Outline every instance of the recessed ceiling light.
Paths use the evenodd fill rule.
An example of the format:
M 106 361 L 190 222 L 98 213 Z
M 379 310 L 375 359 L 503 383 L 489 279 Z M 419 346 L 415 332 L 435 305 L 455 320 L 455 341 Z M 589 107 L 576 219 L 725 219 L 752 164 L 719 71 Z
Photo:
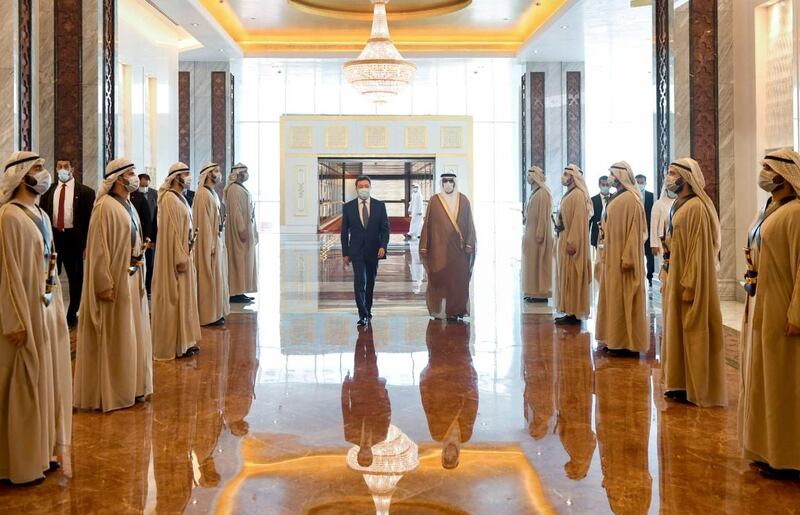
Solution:
M 534 54 L 538 54 L 540 52 L 538 50 L 534 50 L 533 52 Z
M 197 23 L 191 23 L 191 26 L 193 27 L 197 27 L 200 25 Z
M 567 29 L 568 27 L 567 25 L 563 25 L 562 24 L 561 29 Z

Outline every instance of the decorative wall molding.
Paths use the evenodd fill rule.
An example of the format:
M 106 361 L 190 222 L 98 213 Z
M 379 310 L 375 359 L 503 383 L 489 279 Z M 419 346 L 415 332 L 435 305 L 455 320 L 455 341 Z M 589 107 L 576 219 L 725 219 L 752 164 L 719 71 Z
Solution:
M 103 78 L 102 88 L 103 108 L 103 146 L 104 166 L 115 158 L 115 83 L 116 55 L 116 0 L 102 0 L 102 17 L 103 21 L 102 54 Z M 67 3 L 59 1 L 58 3 Z
M 545 136 L 545 72 L 531 72 L 529 92 L 530 100 L 530 120 L 531 132 L 530 136 L 531 144 L 531 166 L 537 166 L 544 169 L 546 157 Z
M 719 208 L 718 184 L 719 180 L 719 138 L 717 52 L 717 0 L 693 0 L 689 3 L 690 17 L 690 47 L 691 153 L 702 169 L 706 180 L 706 191 Z
M 670 97 L 671 93 L 670 47 L 669 42 L 669 20 L 672 4 L 672 0 L 655 0 L 654 16 L 655 46 L 655 76 L 656 96 L 656 165 L 655 178 L 656 186 L 655 191 L 661 191 L 663 178 L 671 161 L 671 125 L 670 121 L 671 113 Z
M 428 147 L 428 128 L 424 126 L 408 126 L 404 128 L 404 146 L 408 149 L 419 149 Z
M 313 147 L 313 132 L 312 127 L 307 126 L 289 127 L 289 143 L 288 147 L 291 149 L 309 149 Z
M 229 106 L 230 114 L 230 143 L 231 167 L 236 163 L 235 152 L 235 125 L 236 127 L 235 120 L 236 107 L 235 98 L 235 76 L 230 73 L 230 102 Z
M 461 127 L 440 127 L 440 147 L 444 149 L 460 149 L 464 147 L 463 128 Z
M 54 125 L 54 159 L 69 160 L 74 168 L 79 174 L 83 174 L 83 71 L 82 67 L 83 19 L 83 11 L 82 0 L 54 1 L 54 22 L 53 31 L 56 35 L 54 45 L 54 68 L 57 72 L 57 78 L 54 82 L 55 104 L 53 121 Z
M 18 84 L 19 96 L 18 117 L 19 135 L 18 148 L 22 150 L 31 150 L 33 143 L 32 139 L 33 95 L 33 27 L 32 0 L 18 0 L 18 55 L 19 71 Z
M 191 167 L 191 99 L 192 95 L 191 88 L 191 73 L 187 71 L 182 71 L 178 73 L 178 133 L 179 161 Z
M 385 126 L 367 126 L 365 129 L 365 140 L 364 147 L 370 149 L 380 149 L 387 148 L 389 144 L 388 137 L 388 128 Z
M 227 107 L 228 98 L 227 83 L 227 72 L 216 71 L 211 73 L 211 139 L 212 153 L 211 160 L 219 165 L 221 170 L 228 170 L 226 159 L 227 131 L 228 116 Z
M 575 71 L 567 71 L 566 76 L 566 147 L 567 164 L 574 164 L 583 169 L 582 156 L 582 104 L 581 99 L 582 93 L 582 76 L 581 72 Z
M 520 120 L 521 134 L 520 148 L 521 156 L 521 189 L 520 187 L 521 200 L 524 204 L 527 197 L 526 191 L 527 185 L 526 175 L 527 177 L 527 152 L 528 148 L 527 143 L 527 82 L 526 80 L 527 76 L 524 72 L 521 76 Z
M 325 148 L 332 149 L 343 149 L 349 147 L 349 134 L 348 127 L 344 126 L 333 126 L 325 128 Z

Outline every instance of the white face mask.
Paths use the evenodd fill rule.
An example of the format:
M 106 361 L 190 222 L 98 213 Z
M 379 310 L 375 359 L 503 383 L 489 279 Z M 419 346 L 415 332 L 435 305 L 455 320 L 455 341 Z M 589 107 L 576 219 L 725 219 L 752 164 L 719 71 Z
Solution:
M 449 182 L 443 184 L 443 189 L 445 193 L 450 194 L 454 192 L 455 188 L 455 184 L 451 182 Z
M 25 184 L 38 195 L 43 195 L 49 188 L 51 184 L 51 177 L 50 172 L 43 168 L 42 170 L 33 174 L 28 176 L 35 180 L 35 184 Z
M 370 198 L 370 194 L 371 192 L 370 188 L 361 188 L 359 189 L 358 190 L 358 197 L 362 200 L 366 200 Z
M 667 190 L 666 193 L 667 197 L 671 199 L 676 199 L 677 197 L 677 193 Z
M 670 175 L 667 175 L 665 179 L 665 186 L 669 192 L 672 192 L 676 194 L 683 188 L 684 182 L 682 178 Z
M 570 181 L 571 177 L 570 175 L 564 174 L 562 177 L 561 182 L 563 186 L 567 187 L 570 185 Z
M 640 193 L 644 193 L 646 190 L 646 184 L 638 184 L 637 182 Z
M 71 177 L 71 171 L 68 169 L 59 169 L 58 171 L 57 169 L 57 174 L 58 178 L 60 181 L 65 183 L 69 181 Z
M 771 170 L 766 169 L 762 169 L 759 174 L 758 180 L 758 184 L 761 189 L 769 193 L 771 193 L 777 189 L 782 186 L 782 183 L 775 183 L 774 179 L 778 174 Z
M 610 193 L 610 187 L 608 186 L 601 186 L 600 189 L 602 195 L 609 195 Z
M 145 194 L 149 191 L 149 187 L 147 186 L 140 186 L 139 188 L 139 192 Z
M 135 191 L 140 188 L 139 187 L 140 181 L 138 177 L 135 176 L 129 179 L 128 179 L 126 183 L 125 182 L 125 187 L 128 192 L 131 193 Z
M 534 184 L 534 178 L 532 174 L 528 174 L 527 176 L 527 180 L 528 184 Z

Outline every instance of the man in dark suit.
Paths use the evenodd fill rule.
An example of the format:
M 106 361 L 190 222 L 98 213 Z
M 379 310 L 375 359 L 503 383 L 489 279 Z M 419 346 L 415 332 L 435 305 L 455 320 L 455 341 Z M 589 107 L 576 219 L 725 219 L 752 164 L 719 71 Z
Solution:
M 56 181 L 41 198 L 40 207 L 48 214 L 52 225 L 55 245 L 58 256 L 59 273 L 62 268 L 66 270 L 69 286 L 70 299 L 67 315 L 67 322 L 70 328 L 77 326 L 77 315 L 81 300 L 83 276 L 83 255 L 87 244 L 88 229 L 95 198 L 94 190 L 77 182 L 69 160 L 58 160 L 56 164 Z
M 156 219 L 157 191 L 150 187 L 151 177 L 147 174 L 139 174 L 140 186 L 138 190 L 130 195 L 130 199 L 132 204 L 137 211 L 141 220 L 143 237 L 150 239 L 153 246 L 156 240 Z M 154 254 L 155 250 L 152 247 L 145 250 L 146 274 L 145 284 L 148 295 L 150 294 L 154 262 Z
M 369 324 L 372 316 L 373 295 L 379 260 L 385 259 L 390 235 L 390 228 L 385 204 L 370 197 L 371 181 L 369 177 L 361 176 L 356 179 L 358 197 L 343 206 L 341 233 L 342 253 L 345 265 L 352 263 L 354 275 L 354 292 L 359 314 L 358 326 L 365 326 Z
M 651 218 L 654 201 L 654 196 L 652 192 L 646 190 L 647 182 L 646 176 L 640 174 L 635 177 L 643 199 L 648 229 L 647 233 L 648 237 L 645 241 L 644 248 L 647 266 L 647 278 L 649 286 L 652 287 L 652 281 L 654 273 L 654 257 L 649 238 L 650 232 Z
M 190 208 L 192 207 L 195 196 L 195 192 L 194 190 L 186 189 L 183 193 L 183 194 L 186 199 L 188 203 Z
M 361 467 L 371 467 L 373 460 L 372 447 L 386 440 L 391 420 L 391 405 L 385 379 L 380 376 L 374 344 L 372 328 L 368 326 L 358 328 L 358 337 L 355 348 L 354 359 L 354 370 L 351 378 L 349 372 L 343 382 L 341 395 L 345 440 L 359 447 L 358 462 Z
M 605 175 L 600 177 L 599 182 L 600 193 L 592 197 L 593 209 L 593 215 L 590 220 L 590 233 L 591 245 L 596 248 L 598 247 L 599 233 L 599 226 L 606 205 L 611 196 L 610 191 L 608 176 Z

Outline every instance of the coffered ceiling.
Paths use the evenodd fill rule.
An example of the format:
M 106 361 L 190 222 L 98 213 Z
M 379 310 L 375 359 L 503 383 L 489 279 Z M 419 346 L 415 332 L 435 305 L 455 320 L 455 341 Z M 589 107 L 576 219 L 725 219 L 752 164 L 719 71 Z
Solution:
M 532 36 L 557 17 L 562 10 L 571 6 L 577 0 L 391 0 L 387 6 L 392 37 L 401 52 L 426 54 L 515 55 Z M 369 35 L 373 7 L 369 0 L 186 0 L 205 10 L 248 57 L 284 55 L 289 56 L 332 54 L 352 55 L 360 51 Z M 162 5 L 168 2 L 155 0 Z

